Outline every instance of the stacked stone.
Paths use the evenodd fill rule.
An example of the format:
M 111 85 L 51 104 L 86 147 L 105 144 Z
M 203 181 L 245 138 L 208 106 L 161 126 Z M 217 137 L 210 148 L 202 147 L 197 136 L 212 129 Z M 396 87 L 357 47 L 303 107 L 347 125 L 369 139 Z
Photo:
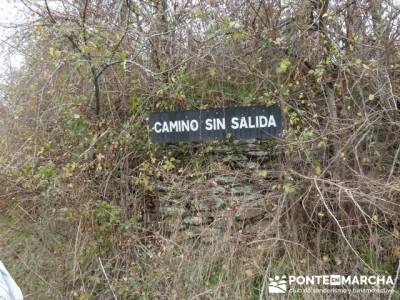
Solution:
M 211 242 L 221 238 L 228 231 L 234 233 L 239 231 L 250 233 L 257 231 L 258 227 L 267 226 L 270 222 L 279 197 L 279 193 L 271 191 L 272 182 L 278 180 L 279 171 L 273 168 L 272 164 L 273 150 L 270 145 L 266 145 L 254 140 L 249 142 L 235 142 L 230 145 L 223 145 L 211 151 L 210 155 L 220 155 L 223 159 L 223 163 L 231 166 L 231 171 L 227 172 L 218 171 L 209 173 L 205 183 L 189 182 L 179 188 L 171 186 L 162 188 L 158 185 L 161 222 L 165 235 L 179 235 L 182 239 L 197 238 L 204 242 Z

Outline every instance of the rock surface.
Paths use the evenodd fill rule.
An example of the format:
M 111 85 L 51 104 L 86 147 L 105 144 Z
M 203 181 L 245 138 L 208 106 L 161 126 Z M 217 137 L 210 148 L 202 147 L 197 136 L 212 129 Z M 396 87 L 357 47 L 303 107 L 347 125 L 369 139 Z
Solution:
M 169 187 L 166 183 L 154 185 L 159 193 L 159 211 L 165 233 L 173 234 L 180 239 L 198 239 L 205 243 L 215 242 L 227 233 L 233 236 L 237 234 L 241 235 L 242 231 L 248 234 L 256 234 L 257 229 L 267 228 L 273 218 L 273 208 L 279 200 L 279 193 L 274 192 L 272 187 L 279 179 L 279 171 L 270 164 L 273 151 L 269 145 L 265 145 L 258 141 L 253 140 L 249 141 L 234 141 L 232 145 L 223 145 L 214 149 L 214 153 L 220 157 L 219 163 L 226 166 L 225 170 L 231 171 L 212 170 L 208 178 L 202 183 L 196 182 L 185 187 L 175 188 L 172 183 Z

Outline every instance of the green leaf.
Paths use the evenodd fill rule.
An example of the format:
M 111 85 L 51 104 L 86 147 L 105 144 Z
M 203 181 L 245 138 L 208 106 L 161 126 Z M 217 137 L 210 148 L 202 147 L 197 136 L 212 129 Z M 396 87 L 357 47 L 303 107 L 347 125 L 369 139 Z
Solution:
M 289 183 L 287 183 L 283 185 L 283 190 L 287 193 L 291 193 L 295 192 L 295 188 Z
M 54 163 L 51 161 L 49 161 L 47 165 L 39 167 L 39 173 L 42 178 L 51 178 L 55 176 L 56 172 Z
M 118 54 L 121 60 L 124 61 L 128 58 L 128 52 L 124 50 L 123 50 L 118 53 Z
M 289 59 L 287 58 L 283 58 L 285 59 L 282 59 L 280 63 L 278 65 L 276 69 L 276 73 L 279 74 L 285 73 L 290 65 L 291 63 Z

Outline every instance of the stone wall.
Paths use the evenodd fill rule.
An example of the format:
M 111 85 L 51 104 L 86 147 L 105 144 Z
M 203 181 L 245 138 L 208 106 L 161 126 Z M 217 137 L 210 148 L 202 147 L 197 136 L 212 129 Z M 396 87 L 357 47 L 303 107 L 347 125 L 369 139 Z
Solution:
M 222 145 L 210 151 L 209 155 L 214 155 L 224 167 L 212 169 L 208 172 L 206 180 L 197 180 L 178 182 L 172 184 L 156 183 L 155 188 L 158 195 L 158 215 L 164 235 L 174 235 L 180 239 L 198 239 L 204 242 L 211 242 L 222 237 L 227 233 L 233 233 L 256 234 L 272 225 L 273 218 L 281 193 L 273 190 L 273 186 L 279 181 L 280 167 L 274 156 L 274 143 L 251 140 Z

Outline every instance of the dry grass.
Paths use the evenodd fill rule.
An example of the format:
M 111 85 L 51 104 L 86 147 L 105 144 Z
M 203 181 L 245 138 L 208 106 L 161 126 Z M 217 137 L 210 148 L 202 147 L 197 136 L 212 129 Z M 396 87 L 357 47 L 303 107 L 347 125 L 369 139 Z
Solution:
M 400 13 L 389 1 L 285 1 L 285 6 L 271 1 L 242 0 L 210 1 L 157 1 L 168 5 L 154 5 L 154 1 L 131 1 L 92 1 L 61 0 L 67 9 L 56 10 L 31 0 L 27 2 L 38 21 L 15 29 L 13 36 L 21 53 L 26 53 L 26 65 L 18 72 L 10 72 L 1 94 L 0 122 L 0 259 L 6 263 L 29 299 L 264 299 L 268 277 L 273 275 L 292 274 L 397 274 L 400 255 L 399 75 Z M 224 162 L 228 155 L 236 155 L 239 145 L 231 142 L 163 146 L 151 144 L 146 124 L 147 112 L 228 106 L 278 104 L 283 110 L 284 132 L 280 139 L 260 144 L 267 155 L 259 161 L 252 158 L 253 170 L 235 161 Z M 207 215 L 199 208 L 211 188 L 222 186 L 214 175 L 234 177 L 252 191 L 235 202 L 225 194 L 226 206 Z M 169 219 L 161 212 L 163 197 L 168 194 L 186 210 L 211 220 L 199 225 L 185 225 L 185 216 L 178 214 Z M 262 194 L 263 216 L 249 221 L 237 221 L 236 214 L 256 192 Z M 373 299 L 377 295 L 351 295 L 355 299 Z M 167 192 L 157 190 L 156 183 L 170 187 Z M 400 298 L 397 290 L 393 292 L 392 299 Z M 311 299 L 309 295 L 298 295 L 299 299 Z
M 399 238 L 397 227 L 391 227 L 392 221 L 380 215 L 378 220 L 365 212 L 367 208 L 356 198 L 360 194 L 350 192 L 349 201 L 358 203 L 353 212 L 343 207 L 336 208 L 322 193 L 320 180 L 303 178 L 303 187 L 306 191 L 314 188 L 320 194 L 321 207 L 314 208 L 315 216 L 306 215 L 301 206 L 308 205 L 308 193 L 297 199 L 290 194 L 281 193 L 273 219 L 258 220 L 251 228 L 233 226 L 234 212 L 225 213 L 223 236 L 210 238 L 210 230 L 217 224 L 222 224 L 217 221 L 203 228 L 196 239 L 183 238 L 180 230 L 167 236 L 155 228 L 145 228 L 132 219 L 121 218 L 115 222 L 107 217 L 99 217 L 99 203 L 71 203 L 67 211 L 52 206 L 39 198 L 32 202 L 29 198 L 15 198 L 2 213 L 0 227 L 1 236 L 0 247 L 2 258 L 21 286 L 27 299 L 264 299 L 268 278 L 278 274 L 395 274 L 398 260 Z M 187 177 L 188 188 L 176 181 L 176 189 L 187 193 L 199 193 Z M 230 174 L 229 170 L 212 163 L 209 171 Z M 358 299 L 375 299 L 372 295 L 363 295 Z M 321 296 L 315 295 L 304 299 L 321 299 Z M 363 206 L 364 214 L 358 213 Z M 106 207 L 107 213 L 114 213 Z M 361 226 L 363 220 L 369 222 Z M 344 225 L 347 221 L 354 225 Z M 396 291 L 392 299 L 397 297 Z

